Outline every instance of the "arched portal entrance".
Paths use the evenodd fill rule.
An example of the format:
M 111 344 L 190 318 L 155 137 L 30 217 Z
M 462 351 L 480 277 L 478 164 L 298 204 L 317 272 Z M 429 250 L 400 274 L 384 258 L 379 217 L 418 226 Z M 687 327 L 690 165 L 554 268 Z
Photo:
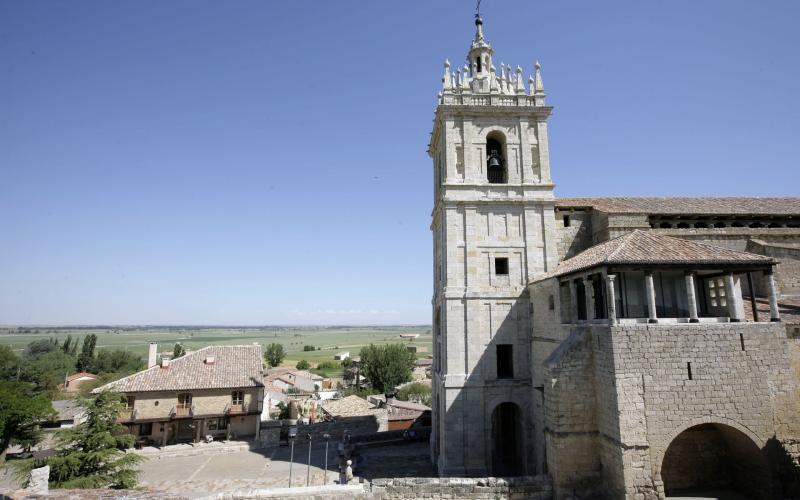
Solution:
M 492 414 L 492 476 L 511 476 L 524 474 L 524 460 L 523 456 L 524 442 L 519 407 L 514 403 L 506 402 L 497 406 Z
M 661 476 L 667 496 L 682 496 L 712 492 L 722 492 L 739 493 L 748 498 L 769 498 L 771 489 L 769 462 L 763 451 L 746 435 L 734 427 L 717 423 L 706 423 L 691 427 L 677 435 L 670 444 L 664 455 L 661 468 Z

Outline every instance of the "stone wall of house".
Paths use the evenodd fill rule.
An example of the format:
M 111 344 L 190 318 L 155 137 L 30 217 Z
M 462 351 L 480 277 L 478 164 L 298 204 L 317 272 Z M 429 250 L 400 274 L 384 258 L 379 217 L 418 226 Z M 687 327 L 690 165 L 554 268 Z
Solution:
M 135 397 L 134 407 L 136 411 L 136 419 L 168 419 L 172 410 L 178 403 L 178 393 L 192 393 L 192 404 L 194 408 L 194 414 L 198 416 L 209 415 L 221 415 L 232 402 L 232 389 L 220 389 L 218 390 L 204 390 L 130 393 Z M 260 412 L 259 408 L 260 402 L 263 398 L 263 388 L 244 388 L 244 408 Z
M 376 479 L 372 481 L 370 498 L 377 500 L 386 499 L 458 499 L 495 500 L 499 498 L 512 500 L 516 499 L 547 500 L 552 499 L 552 486 L 548 477 L 542 475 L 505 478 L 408 478 Z

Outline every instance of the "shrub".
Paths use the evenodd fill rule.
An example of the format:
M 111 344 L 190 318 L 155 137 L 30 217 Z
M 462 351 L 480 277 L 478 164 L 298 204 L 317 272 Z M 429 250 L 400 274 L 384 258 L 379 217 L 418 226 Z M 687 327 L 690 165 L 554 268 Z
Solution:
M 296 364 L 296 368 L 300 370 L 306 370 L 311 367 L 310 366 L 309 362 L 304 359 L 302 360 L 301 360 Z

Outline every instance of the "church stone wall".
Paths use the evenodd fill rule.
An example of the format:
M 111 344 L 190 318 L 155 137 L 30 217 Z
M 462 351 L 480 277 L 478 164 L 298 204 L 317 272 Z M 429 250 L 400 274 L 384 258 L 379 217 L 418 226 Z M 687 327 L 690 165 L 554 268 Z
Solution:
M 656 497 L 663 493 L 660 471 L 664 455 L 671 442 L 684 430 L 703 423 L 723 424 L 741 431 L 762 450 L 774 435 L 792 453 L 797 454 L 798 422 L 797 355 L 794 349 L 792 357 L 781 325 L 770 323 L 724 323 L 720 324 L 699 324 L 591 326 L 575 327 L 568 338 L 553 354 L 548 362 L 544 392 L 544 423 L 546 431 L 548 472 L 553 476 L 557 499 L 569 496 L 575 490 L 585 490 L 593 480 L 615 498 Z M 581 455 L 586 449 L 596 450 L 591 458 Z M 692 381 L 688 378 L 687 363 L 692 363 Z M 743 338 L 746 350 L 740 349 Z
M 578 254 L 592 245 L 592 236 L 591 215 L 585 211 L 556 210 L 555 215 L 555 226 L 556 230 L 555 235 L 559 260 L 563 260 Z M 565 226 L 564 216 L 569 216 L 569 226 Z

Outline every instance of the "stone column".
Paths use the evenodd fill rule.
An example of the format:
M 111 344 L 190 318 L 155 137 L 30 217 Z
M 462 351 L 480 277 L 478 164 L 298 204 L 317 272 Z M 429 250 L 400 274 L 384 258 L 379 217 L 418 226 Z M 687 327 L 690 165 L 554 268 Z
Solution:
M 616 309 L 615 288 L 614 282 L 616 277 L 615 275 L 609 275 L 606 275 L 607 303 L 607 311 L 608 319 L 609 323 L 613 325 L 617 323 Z
M 584 289 L 585 291 L 586 313 L 587 322 L 595 319 L 595 308 L 594 291 L 593 282 L 590 276 L 588 276 L 583 278 Z
M 699 322 L 696 296 L 695 279 L 695 272 L 685 272 L 685 282 L 689 312 L 689 322 L 694 323 Z
M 645 271 L 645 285 L 648 310 L 648 323 L 658 323 L 656 308 L 655 293 L 652 271 Z
M 767 282 L 769 296 L 771 321 L 776 322 L 781 321 L 777 299 L 778 299 L 772 268 L 767 271 L 764 271 L 764 276 Z
M 575 280 L 570 280 L 570 293 L 571 305 L 570 303 L 571 311 L 571 323 L 578 323 L 578 313 L 577 290 L 577 286 Z
M 739 316 L 739 311 L 737 307 L 737 302 L 734 279 L 734 276 L 732 272 L 728 272 L 725 277 L 725 281 L 726 297 L 729 316 L 729 320 L 732 322 L 739 322 L 743 319 Z

